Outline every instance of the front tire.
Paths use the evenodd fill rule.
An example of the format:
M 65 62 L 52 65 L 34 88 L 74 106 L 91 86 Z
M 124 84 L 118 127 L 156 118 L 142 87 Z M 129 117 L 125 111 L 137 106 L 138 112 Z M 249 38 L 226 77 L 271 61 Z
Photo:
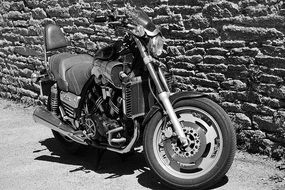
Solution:
M 229 169 L 233 161 L 236 147 L 236 137 L 234 129 L 228 116 L 222 108 L 212 101 L 206 98 L 199 98 L 195 99 L 188 99 L 177 102 L 173 107 L 187 137 L 190 145 L 186 148 L 182 147 L 174 131 L 170 120 L 162 112 L 158 112 L 154 115 L 145 128 L 144 137 L 144 149 L 146 160 L 157 176 L 166 184 L 176 189 L 185 189 L 189 188 L 198 189 L 203 189 L 212 186 L 221 180 L 221 179 Z

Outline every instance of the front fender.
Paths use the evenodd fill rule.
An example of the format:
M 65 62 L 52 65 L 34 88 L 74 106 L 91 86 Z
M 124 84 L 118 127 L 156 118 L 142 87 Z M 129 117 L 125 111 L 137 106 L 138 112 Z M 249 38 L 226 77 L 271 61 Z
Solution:
M 205 97 L 206 95 L 202 93 L 198 92 L 185 91 L 183 92 L 178 92 L 174 94 L 172 94 L 169 98 L 170 101 L 172 105 L 173 105 L 179 101 L 182 100 L 187 99 L 191 99 Z M 147 114 L 143 121 L 142 126 L 145 126 L 148 122 L 155 114 L 157 112 L 161 110 L 161 107 L 158 105 L 154 105 Z

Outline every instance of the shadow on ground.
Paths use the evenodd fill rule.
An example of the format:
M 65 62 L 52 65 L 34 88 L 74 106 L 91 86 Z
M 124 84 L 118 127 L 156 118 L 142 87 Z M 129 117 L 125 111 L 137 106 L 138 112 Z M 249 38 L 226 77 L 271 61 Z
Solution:
M 145 161 L 143 153 L 137 152 L 130 155 L 122 155 L 108 151 L 104 152 L 100 161 L 98 165 L 97 163 L 100 152 L 95 149 L 90 147 L 85 149 L 78 155 L 72 155 L 63 150 L 58 143 L 54 138 L 49 138 L 39 142 L 44 146 L 51 152 L 51 155 L 42 155 L 35 158 L 35 160 L 38 160 L 78 166 L 78 167 L 68 172 L 82 172 L 86 173 L 95 172 L 99 174 L 110 174 L 104 179 L 111 179 L 116 178 L 127 175 L 131 175 L 135 173 L 135 171 L 139 171 L 141 173 L 136 176 L 139 184 L 147 188 L 154 189 L 169 189 L 160 183 L 157 179 L 153 173 L 148 167 Z M 224 176 L 221 181 L 212 188 L 216 188 L 225 185 L 228 181 L 228 177 Z M 42 149 L 40 150 L 35 150 L 34 153 L 38 153 L 47 149 Z

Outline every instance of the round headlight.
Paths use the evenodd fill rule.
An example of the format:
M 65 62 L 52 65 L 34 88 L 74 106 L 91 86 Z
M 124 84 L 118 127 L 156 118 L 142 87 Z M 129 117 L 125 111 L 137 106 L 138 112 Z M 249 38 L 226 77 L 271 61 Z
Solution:
M 161 55 L 163 51 L 164 39 L 163 40 L 162 36 L 158 35 L 154 37 L 150 40 L 149 44 L 150 42 L 150 49 L 154 56 L 159 56 Z

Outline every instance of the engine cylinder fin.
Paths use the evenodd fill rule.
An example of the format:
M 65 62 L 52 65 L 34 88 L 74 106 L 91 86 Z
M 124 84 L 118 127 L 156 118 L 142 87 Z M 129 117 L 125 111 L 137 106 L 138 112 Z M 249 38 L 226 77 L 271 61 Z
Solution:
M 118 114 L 119 112 L 119 108 L 115 105 L 111 99 L 110 98 L 109 103 L 110 107 L 112 108 L 114 112 Z
M 63 107 L 65 112 L 66 112 L 68 116 L 73 117 L 74 117 L 74 108 L 71 107 L 71 106 L 64 102 L 62 102 Z
M 95 104 L 98 108 L 103 102 L 103 100 L 102 96 L 100 96 L 95 103 Z
M 97 111 L 99 109 L 102 111 L 100 108 L 104 100 L 103 99 L 101 95 L 96 101 L 95 104 L 95 110 L 93 111 Z

